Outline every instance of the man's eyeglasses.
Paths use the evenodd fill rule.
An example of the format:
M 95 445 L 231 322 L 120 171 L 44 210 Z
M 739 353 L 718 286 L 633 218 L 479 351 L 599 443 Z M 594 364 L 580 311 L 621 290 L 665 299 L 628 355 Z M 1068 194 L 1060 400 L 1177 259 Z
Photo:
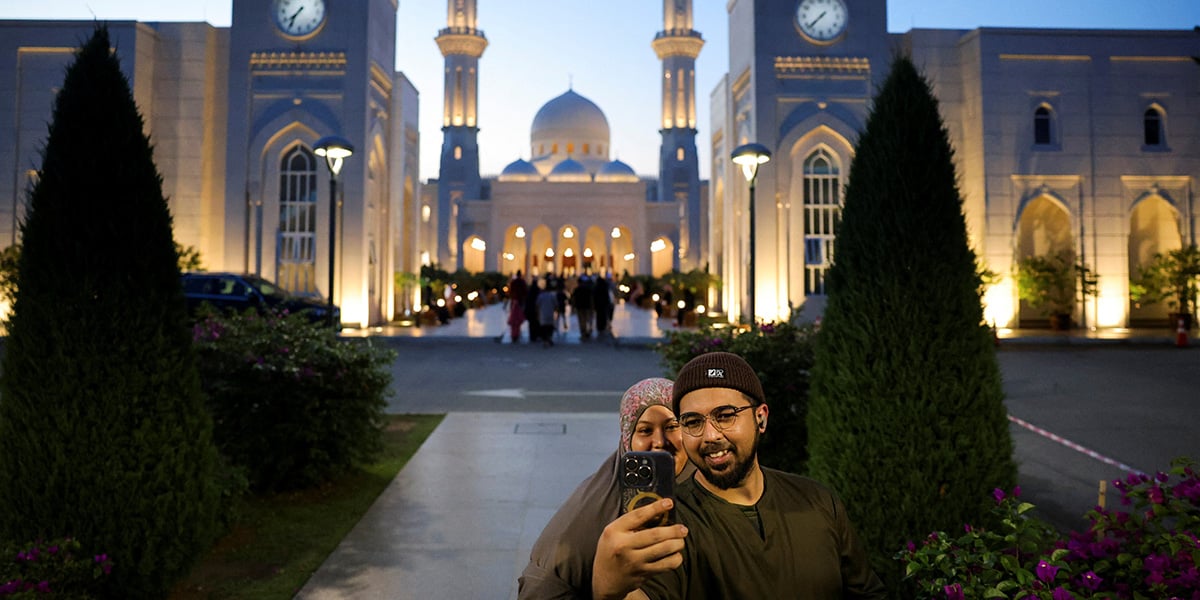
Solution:
M 694 412 L 682 414 L 679 419 L 679 423 L 683 430 L 690 435 L 696 437 L 702 435 L 707 421 L 711 421 L 719 432 L 735 425 L 741 412 L 754 407 L 754 405 L 748 405 L 738 408 L 731 406 L 723 406 L 715 408 L 707 416 Z

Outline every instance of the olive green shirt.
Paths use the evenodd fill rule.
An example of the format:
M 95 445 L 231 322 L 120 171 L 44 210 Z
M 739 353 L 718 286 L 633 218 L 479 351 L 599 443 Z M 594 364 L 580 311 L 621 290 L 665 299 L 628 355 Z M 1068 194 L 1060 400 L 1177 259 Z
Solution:
M 887 595 L 882 583 L 869 566 L 867 556 L 850 523 L 843 505 L 832 492 L 810 479 L 764 467 L 764 492 L 757 505 L 759 524 L 748 518 L 742 507 L 718 498 L 693 480 L 680 485 L 676 490 L 678 519 L 689 528 L 682 567 L 647 581 L 642 588 L 651 599 L 689 599 L 790 598 L 810 600 L 837 599 L 885 599 Z

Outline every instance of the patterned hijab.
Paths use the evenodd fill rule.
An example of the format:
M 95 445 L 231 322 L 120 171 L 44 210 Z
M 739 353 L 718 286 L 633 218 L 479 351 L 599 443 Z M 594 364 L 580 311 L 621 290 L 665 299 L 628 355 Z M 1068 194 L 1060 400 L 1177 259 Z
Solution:
M 625 392 L 621 401 L 619 414 L 621 435 L 620 444 L 620 449 L 622 453 L 630 451 L 633 432 L 638 421 L 645 410 L 651 406 L 662 405 L 670 411 L 672 407 L 672 397 L 673 381 L 656 377 L 644 379 L 636 383 Z

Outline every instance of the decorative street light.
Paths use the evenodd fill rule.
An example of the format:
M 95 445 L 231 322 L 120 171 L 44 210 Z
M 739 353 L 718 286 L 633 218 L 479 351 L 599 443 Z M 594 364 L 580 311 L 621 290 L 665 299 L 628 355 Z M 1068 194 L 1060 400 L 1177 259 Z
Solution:
M 327 136 L 318 140 L 314 148 L 315 154 L 325 158 L 327 166 L 330 172 L 329 261 L 328 272 L 329 276 L 328 297 L 328 318 L 331 327 L 336 326 L 334 297 L 336 237 L 337 193 L 336 189 L 337 179 L 343 164 L 343 160 L 352 155 L 354 150 L 352 144 L 347 140 L 339 136 Z
M 755 182 L 759 166 L 769 161 L 771 157 L 771 153 L 767 147 L 758 143 L 746 143 L 734 149 L 731 156 L 732 161 L 742 167 L 743 174 L 749 184 L 749 210 L 748 214 L 749 232 L 748 302 L 749 308 L 749 320 L 752 327 L 755 322 L 755 202 Z

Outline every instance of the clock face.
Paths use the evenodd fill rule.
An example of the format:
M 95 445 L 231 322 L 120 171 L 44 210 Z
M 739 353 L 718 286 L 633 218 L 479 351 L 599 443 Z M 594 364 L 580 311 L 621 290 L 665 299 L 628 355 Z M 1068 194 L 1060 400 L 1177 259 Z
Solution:
M 307 37 L 317 31 L 324 22 L 326 11 L 324 0 L 274 0 L 272 4 L 272 15 L 277 28 L 287 36 L 297 38 Z
M 837 41 L 845 32 L 848 20 L 848 12 L 844 0 L 801 0 L 796 13 L 796 24 L 801 33 L 812 42 L 820 44 L 828 44 Z

